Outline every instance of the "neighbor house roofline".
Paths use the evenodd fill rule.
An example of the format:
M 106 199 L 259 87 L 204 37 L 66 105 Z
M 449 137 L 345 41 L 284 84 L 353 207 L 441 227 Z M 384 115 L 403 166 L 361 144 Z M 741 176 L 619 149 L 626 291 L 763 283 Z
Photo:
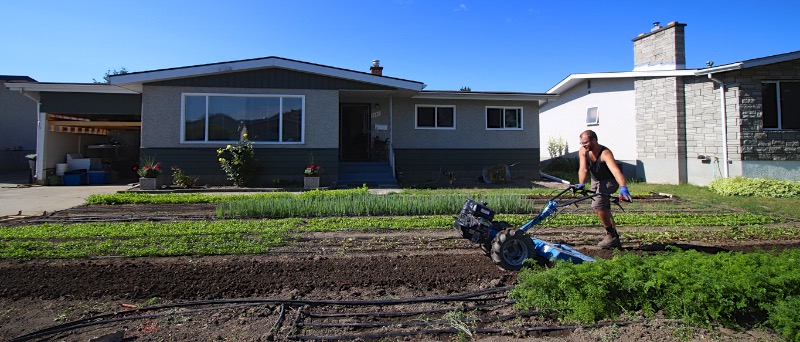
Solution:
M 64 92 L 87 93 L 130 94 L 138 94 L 138 92 L 113 85 L 102 83 L 52 83 L 30 82 L 6 82 L 5 87 L 11 91 L 28 92 Z
M 580 74 L 571 74 L 546 92 L 548 94 L 559 94 L 586 80 L 593 79 L 607 79 L 628 78 L 651 77 L 667 77 L 690 76 L 695 75 L 696 69 L 683 69 L 679 70 L 645 71 L 615 72 L 592 73 Z
M 713 67 L 697 70 L 694 74 L 698 76 L 711 74 L 755 67 L 772 64 L 788 61 L 796 59 L 800 59 L 800 50 L 792 52 L 781 54 L 752 59 Z
M 198 65 L 129 73 L 109 76 L 110 83 L 135 90 L 141 91 L 142 84 L 152 82 L 217 74 L 268 68 L 279 68 L 356 81 L 390 87 L 415 91 L 420 91 L 425 87 L 424 83 L 351 70 L 277 57 L 268 57 Z
M 536 93 L 510 92 L 471 91 L 432 91 L 422 91 L 413 96 L 414 99 L 427 99 L 450 100 L 480 100 L 503 101 L 537 101 L 541 104 L 549 100 L 555 99 L 559 95 Z

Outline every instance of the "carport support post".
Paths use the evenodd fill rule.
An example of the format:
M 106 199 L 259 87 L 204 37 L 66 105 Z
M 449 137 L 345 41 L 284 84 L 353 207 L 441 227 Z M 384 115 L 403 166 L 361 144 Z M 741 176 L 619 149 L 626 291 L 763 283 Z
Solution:
M 37 132 L 36 155 L 37 155 L 35 168 L 36 180 L 37 184 L 44 184 L 44 174 L 43 170 L 45 155 L 44 157 L 45 137 L 47 124 L 46 123 L 46 113 L 42 113 L 40 110 L 40 104 L 37 100 L 37 111 L 38 115 L 37 128 Z

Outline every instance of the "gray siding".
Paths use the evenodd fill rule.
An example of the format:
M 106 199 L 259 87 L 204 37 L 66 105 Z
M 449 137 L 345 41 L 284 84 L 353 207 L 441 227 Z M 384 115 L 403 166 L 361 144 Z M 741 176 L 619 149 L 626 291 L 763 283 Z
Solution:
M 256 149 L 256 159 L 261 167 L 254 185 L 271 187 L 278 178 L 284 185 L 294 183 L 302 182 L 303 172 L 307 166 L 312 155 L 315 162 L 322 166 L 321 185 L 326 186 L 338 179 L 338 149 Z M 185 174 L 200 178 L 197 185 L 219 185 L 223 184 L 232 185 L 232 181 L 228 181 L 217 160 L 216 148 L 202 147 L 204 148 L 144 148 L 140 150 L 143 158 L 151 156 L 158 162 L 162 162 L 162 180 L 167 184 L 171 184 L 171 168 L 175 166 L 181 168 Z
M 29 168 L 25 155 L 36 153 L 36 140 L 37 106 L 35 101 L 17 92 L 13 92 L 5 88 L 4 83 L 0 81 L 0 127 L 0 171 L 13 170 L 25 170 Z
M 475 149 L 395 149 L 395 158 L 397 171 L 403 173 L 402 184 L 409 184 L 429 182 L 448 178 L 443 172 L 455 172 L 456 178 L 461 179 L 478 179 L 482 174 L 483 168 L 499 164 L 509 164 L 513 180 L 539 180 L 539 148 Z
M 149 83 L 146 85 L 159 86 L 188 87 L 214 87 L 237 88 L 267 88 L 290 89 L 363 90 L 393 90 L 393 88 L 335 78 L 327 76 L 318 75 L 283 69 L 274 68 L 249 71 L 179 79 Z
M 411 98 L 394 100 L 393 117 L 393 146 L 397 149 L 423 149 L 427 148 L 448 149 L 512 149 L 539 148 L 539 110 L 537 102 L 486 101 L 462 100 L 423 100 Z M 430 129 L 415 129 L 416 104 L 456 106 L 456 130 Z M 486 106 L 523 107 L 523 130 L 486 130 Z
M 135 116 L 137 119 L 141 113 L 142 100 L 142 96 L 138 94 L 109 94 L 87 93 L 69 93 L 43 92 L 40 99 L 42 112 L 64 114 L 107 114 Z

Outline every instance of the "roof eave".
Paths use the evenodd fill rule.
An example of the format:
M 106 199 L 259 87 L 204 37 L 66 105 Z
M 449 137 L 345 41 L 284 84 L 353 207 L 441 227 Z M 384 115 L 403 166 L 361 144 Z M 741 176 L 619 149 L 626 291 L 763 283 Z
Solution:
M 39 83 L 17 82 L 8 82 L 4 84 L 6 88 L 12 91 L 29 92 L 63 92 L 86 93 L 128 94 L 138 94 L 138 92 L 123 88 L 115 85 L 105 84 L 87 84 L 65 83 Z
M 650 77 L 665 77 L 688 76 L 695 75 L 697 69 L 679 69 L 677 70 L 639 71 L 621 72 L 588 73 L 584 74 L 572 74 L 551 88 L 545 93 L 550 94 L 556 94 L 561 93 L 588 79 L 608 79 L 627 78 Z
M 130 86 L 139 86 L 144 83 L 214 74 L 236 72 L 268 68 L 280 68 L 345 79 L 389 87 L 419 91 L 425 87 L 424 83 L 383 76 L 303 62 L 274 57 L 269 58 L 246 60 L 185 67 L 116 75 L 109 77 L 111 84 Z
M 533 93 L 514 93 L 492 92 L 475 92 L 467 91 L 463 92 L 449 91 L 423 91 L 411 97 L 417 99 L 453 100 L 473 100 L 496 101 L 535 101 L 541 104 L 558 97 L 558 95 Z

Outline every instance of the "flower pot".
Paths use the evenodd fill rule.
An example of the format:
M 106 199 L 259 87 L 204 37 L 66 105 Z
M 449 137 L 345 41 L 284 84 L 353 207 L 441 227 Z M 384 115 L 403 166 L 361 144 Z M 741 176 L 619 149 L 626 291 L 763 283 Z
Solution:
M 319 181 L 320 177 L 304 177 L 304 189 L 314 189 L 319 188 Z
M 158 178 L 139 178 L 139 186 L 140 190 L 156 190 L 160 189 L 161 185 Z

